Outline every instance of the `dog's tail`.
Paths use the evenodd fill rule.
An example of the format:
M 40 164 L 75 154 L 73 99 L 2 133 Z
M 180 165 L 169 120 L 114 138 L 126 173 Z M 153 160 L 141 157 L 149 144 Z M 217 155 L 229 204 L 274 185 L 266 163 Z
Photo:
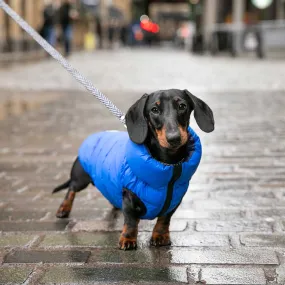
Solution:
M 69 179 L 69 180 L 55 188 L 52 193 L 55 193 L 60 191 L 69 187 L 71 182 L 71 179 Z

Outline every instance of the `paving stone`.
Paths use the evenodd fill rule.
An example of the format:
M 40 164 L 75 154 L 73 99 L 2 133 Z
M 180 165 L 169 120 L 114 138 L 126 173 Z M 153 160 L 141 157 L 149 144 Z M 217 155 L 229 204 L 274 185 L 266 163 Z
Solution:
M 62 221 L 50 222 L 4 222 L 0 222 L 0 231 L 9 232 L 34 231 L 64 231 L 69 222 L 68 220 L 60 220 Z
M 4 260 L 4 263 L 41 263 L 39 262 L 48 263 L 85 263 L 90 255 L 90 251 L 80 251 L 76 250 L 68 251 L 38 251 L 34 250 L 32 251 L 15 251 L 7 255 Z
M 40 246 L 43 247 L 82 246 L 85 247 L 113 247 L 117 248 L 118 243 L 119 239 L 119 233 L 103 233 L 99 232 L 95 233 L 82 233 L 78 233 L 54 234 L 50 234 L 46 236 Z M 219 234 L 215 235 L 211 234 L 194 233 L 196 234 L 189 233 L 185 233 L 173 232 L 171 235 L 172 246 L 229 246 L 229 241 L 228 236 Z M 138 245 L 141 247 L 149 247 L 150 233 L 146 233 L 140 232 L 138 236 Z
M 69 217 L 69 218 L 76 221 L 92 221 L 96 220 L 98 222 L 99 219 L 100 221 L 106 219 L 107 216 L 109 212 L 109 210 L 103 209 L 94 209 L 93 207 L 89 207 L 92 209 L 86 209 L 78 208 L 77 205 L 72 209 L 72 211 Z M 52 217 L 54 217 L 56 213 L 52 213 Z
M 180 282 L 187 283 L 187 279 L 186 268 L 182 267 L 176 267 L 158 268 L 154 267 L 150 268 L 134 267 L 98 267 L 90 268 L 59 267 L 50 269 L 39 282 L 39 284 L 94 284 L 94 282 L 104 282 L 103 284 L 110 282 L 153 282 L 157 283 L 162 282 L 163 284 L 167 283 Z
M 237 232 L 272 232 L 273 223 L 262 221 L 255 221 L 244 220 L 240 221 L 198 221 L 196 225 L 196 230 L 200 232 L 232 232 L 230 231 Z
M 258 191 L 238 190 L 228 190 L 226 191 L 219 191 L 211 192 L 211 196 L 214 197 L 218 197 L 219 199 L 228 198 L 240 198 L 244 200 L 250 199 L 263 198 L 269 198 L 273 199 L 276 198 L 273 192 L 268 191 L 270 190 L 262 191 Z
M 119 221 L 119 223 L 116 221 L 81 221 L 76 223 L 76 224 L 72 229 L 73 232 L 85 231 L 89 232 L 100 231 L 122 231 L 123 226 L 123 222 Z M 178 232 L 183 231 L 185 230 L 187 226 L 187 222 L 185 221 L 175 221 L 170 224 L 170 231 L 173 232 Z M 152 232 L 153 229 L 156 222 L 157 221 L 142 221 L 139 225 L 139 231 L 143 231 Z
M 0 247 L 11 247 L 24 246 L 30 243 L 30 242 L 36 238 L 36 235 L 23 234 L 21 233 L 19 234 L 14 234 L 0 235 Z
M 278 283 L 279 284 L 285 284 L 285 271 L 284 258 L 284 254 L 283 257 L 283 261 L 281 265 L 276 269 L 276 280 Z
M 268 209 L 258 209 L 253 211 L 254 215 L 258 217 L 264 218 L 273 217 L 273 218 L 275 217 L 279 218 L 280 217 L 285 217 L 285 208 L 270 208 Z
M 245 267 L 241 268 L 227 267 L 213 268 L 207 267 L 209 268 L 203 268 L 201 272 L 201 280 L 205 281 L 205 284 L 212 285 L 241 285 L 245 284 L 256 285 L 265 285 L 266 281 L 263 269 L 259 268 Z
M 43 218 L 48 213 L 44 211 L 1 211 L 0 214 L 0 221 L 8 221 L 6 220 L 13 221 L 18 221 L 35 220 L 39 220 Z
M 93 188 L 92 190 L 94 191 L 98 191 L 97 194 L 99 194 L 100 196 L 98 199 L 97 197 L 93 204 L 95 210 L 96 209 L 102 209 L 100 210 L 112 209 L 112 205 L 108 202 L 108 200 L 103 197 L 101 197 L 101 194 L 99 192 L 97 189 Z
M 193 204 L 192 208 L 194 209 L 207 211 L 210 210 L 217 210 L 215 211 L 222 210 L 229 210 L 233 209 L 239 210 L 242 206 L 243 205 L 242 201 L 239 201 L 235 199 L 228 199 L 226 202 L 225 200 L 223 201 L 216 199 L 207 199 L 202 202 L 200 201 L 194 201 Z
M 187 221 L 180 220 L 176 220 L 174 218 L 170 224 L 170 229 L 169 227 L 170 232 L 181 232 L 185 230 L 186 230 L 187 226 Z M 139 230 L 142 231 L 152 232 L 154 227 L 156 223 L 156 219 L 155 221 L 147 221 L 143 220 L 139 225 Z
M 244 216 L 244 211 L 240 210 L 230 210 L 226 211 L 222 210 L 212 211 L 214 210 L 201 211 L 197 209 L 198 210 L 189 210 L 183 209 L 179 207 L 178 209 L 173 216 L 173 219 L 211 219 L 216 220 L 214 219 L 221 220 L 228 220 L 239 219 Z
M 229 246 L 229 238 L 227 235 L 223 234 L 213 234 L 195 233 L 187 231 L 183 232 L 170 232 L 171 244 L 172 246 L 177 247 L 198 246 L 196 247 L 203 246 L 201 247 L 208 246 L 218 247 L 225 246 Z M 143 232 L 139 232 L 138 237 L 138 245 L 143 248 L 146 248 L 150 246 L 150 243 L 151 233 Z
M 142 249 L 144 250 L 139 249 L 135 251 L 129 251 L 113 250 L 99 249 L 101 250 L 92 251 L 91 255 L 88 260 L 88 263 L 121 263 L 125 264 L 132 263 L 146 263 L 157 264 L 159 261 L 159 252 L 154 248 L 150 248 L 148 249 Z
M 4 258 L 8 251 L 8 249 L 0 248 L 0 266 L 3 262 Z
M 171 262 L 169 263 L 196 264 L 255 264 L 278 265 L 279 263 L 276 255 L 273 250 L 251 249 L 223 249 L 218 248 L 214 249 L 206 248 L 198 248 L 194 249 L 173 249 L 167 252 L 162 252 L 162 258 Z
M 64 234 L 50 234 L 45 237 L 43 241 L 40 245 L 42 247 L 63 247 L 68 246 L 75 247 L 73 246 L 92 247 L 117 247 L 118 245 L 120 233 L 73 233 L 75 234 L 67 233 Z
M 283 229 L 281 230 L 285 231 L 285 220 L 282 220 L 282 223 Z
M 277 275 L 278 277 L 277 269 L 281 267 L 280 266 L 276 269 L 277 268 L 264 268 L 265 277 L 269 284 L 274 284 L 274 282 L 277 282 Z
M 251 234 L 244 233 L 240 234 L 240 240 L 243 245 L 251 247 L 285 247 L 285 235 L 279 234 L 255 234 L 253 233 Z
M 25 280 L 26 280 L 33 269 L 31 268 L 18 268 L 12 267 L 14 268 L 8 267 L 0 267 L 0 284 L 23 284 Z
M 172 242 L 172 246 L 211 246 L 216 247 L 225 246 L 229 246 L 229 239 L 227 235 L 217 234 L 192 233 L 187 233 L 185 232 L 181 233 L 177 233 L 173 232 L 175 233 L 170 233 L 171 240 Z
M 75 226 L 72 228 L 72 232 L 78 232 L 82 231 L 89 232 L 104 232 L 121 231 L 122 229 L 122 225 L 120 228 L 116 223 L 116 221 L 112 222 L 102 221 L 95 221 L 91 220 L 93 221 L 83 221 L 77 222 Z

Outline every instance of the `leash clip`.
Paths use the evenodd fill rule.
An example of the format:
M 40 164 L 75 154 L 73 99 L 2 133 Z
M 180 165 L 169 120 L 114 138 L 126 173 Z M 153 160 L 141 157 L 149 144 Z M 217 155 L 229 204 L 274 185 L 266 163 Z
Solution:
M 120 120 L 124 125 L 125 128 L 127 128 L 125 121 L 125 115 L 122 115 L 120 118 Z

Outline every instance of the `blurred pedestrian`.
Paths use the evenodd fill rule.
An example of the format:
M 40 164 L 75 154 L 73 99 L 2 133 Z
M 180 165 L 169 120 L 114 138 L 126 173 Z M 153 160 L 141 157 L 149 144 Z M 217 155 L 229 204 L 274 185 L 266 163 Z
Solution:
M 62 32 L 62 38 L 64 46 L 65 56 L 66 56 L 70 55 L 72 43 L 72 24 L 73 20 L 77 18 L 78 14 L 76 10 L 74 9 L 73 4 L 74 0 L 63 0 L 62 4 L 59 11 L 59 21 L 61 26 Z
M 115 26 L 116 24 L 114 19 L 111 19 L 109 24 L 108 31 L 109 47 L 110 48 L 112 49 L 113 47 L 115 32 Z
M 122 46 L 126 46 L 127 45 L 128 29 L 126 24 L 123 24 L 120 30 L 120 35 L 121 43 L 124 45 Z
M 45 7 L 43 11 L 43 24 L 41 32 L 40 31 L 41 34 L 44 38 L 50 45 L 55 46 L 56 42 L 56 32 L 55 28 L 56 20 L 56 7 L 52 2 L 51 0 L 46 0 L 45 3 Z
M 96 32 L 98 40 L 98 47 L 100 50 L 103 46 L 103 39 L 102 30 L 101 21 L 97 16 L 96 21 Z

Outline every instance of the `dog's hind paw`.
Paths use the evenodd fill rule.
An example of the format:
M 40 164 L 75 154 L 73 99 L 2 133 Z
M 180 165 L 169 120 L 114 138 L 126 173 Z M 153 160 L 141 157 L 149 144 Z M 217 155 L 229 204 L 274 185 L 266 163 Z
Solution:
M 70 211 L 58 210 L 56 214 L 56 217 L 59 218 L 68 218 L 70 213 Z

